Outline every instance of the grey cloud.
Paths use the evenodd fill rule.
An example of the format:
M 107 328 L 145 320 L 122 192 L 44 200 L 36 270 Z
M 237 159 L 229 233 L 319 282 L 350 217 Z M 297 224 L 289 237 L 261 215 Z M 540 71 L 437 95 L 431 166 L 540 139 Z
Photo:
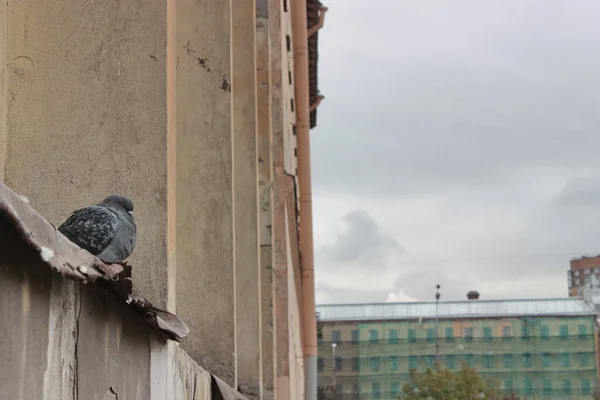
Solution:
M 365 210 L 354 210 L 347 213 L 343 218 L 346 225 L 346 230 L 338 236 L 334 244 L 321 250 L 327 259 L 335 263 L 348 263 L 367 262 L 371 265 L 378 266 L 385 265 L 386 258 L 392 256 L 396 253 L 405 251 L 405 249 L 390 235 L 382 231 L 375 220 Z
M 423 301 L 431 301 L 435 300 L 436 284 L 441 286 L 440 292 L 442 295 L 442 300 L 461 300 L 466 298 L 466 293 L 470 290 L 477 289 L 473 282 L 455 279 L 452 278 L 442 271 L 434 269 L 422 269 L 410 273 L 406 275 L 402 275 L 397 278 L 394 284 L 395 291 L 403 291 L 408 295 L 416 299 Z
M 582 207 L 586 209 L 596 209 L 600 210 L 600 173 L 588 176 L 577 176 L 573 177 L 567 182 L 557 199 L 557 204 L 560 205 L 572 207 Z
M 588 2 L 585 16 L 563 6 L 543 7 L 542 16 L 536 16 L 541 7 L 502 1 L 489 1 L 484 8 L 474 1 L 436 2 L 429 6 L 410 5 L 398 7 L 391 2 L 371 12 L 378 15 L 364 16 L 356 2 L 347 5 L 331 0 L 330 26 L 336 26 L 335 34 L 322 36 L 320 58 L 320 86 L 327 99 L 320 108 L 318 134 L 314 136 L 315 185 L 328 190 L 361 195 L 392 195 L 411 196 L 498 185 L 519 175 L 521 169 L 532 166 L 552 166 L 560 162 L 566 169 L 600 164 L 595 149 L 600 146 L 600 136 L 595 133 L 600 122 L 596 111 L 600 106 L 600 93 L 590 88 L 600 86 L 600 75 L 590 67 L 600 62 L 600 40 L 589 40 L 600 37 L 600 28 L 588 14 L 600 16 L 600 5 Z M 336 19 L 336 8 L 347 10 Z M 557 22 L 570 29 L 556 30 Z M 372 28 L 386 25 L 386 32 Z M 370 29 L 355 29 L 371 23 Z
M 483 298 L 566 296 L 566 273 L 570 257 L 600 252 L 600 138 L 600 91 L 600 74 L 596 66 L 600 61 L 600 3 L 593 0 L 575 0 L 576 5 L 558 0 L 538 1 L 507 0 L 413 1 L 382 0 L 366 14 L 362 0 L 328 0 L 327 24 L 320 38 L 319 86 L 326 99 L 319 108 L 319 126 L 312 137 L 315 193 L 360 199 L 366 204 L 359 206 L 377 218 L 376 203 L 398 204 L 392 219 L 411 223 L 401 226 L 402 242 L 411 251 L 385 268 L 399 270 L 394 287 L 371 291 L 323 287 L 330 297 L 349 299 L 356 295 L 363 300 L 384 301 L 388 291 L 402 291 L 420 300 L 432 299 L 436 282 L 442 285 L 444 299 L 464 299 L 467 290 L 480 289 Z M 327 257 L 322 256 L 317 268 L 354 264 L 356 258 L 366 265 L 377 265 L 379 257 L 355 248 L 341 236 Z M 402 217 L 404 213 L 429 212 L 413 204 L 429 204 L 436 219 Z
M 334 285 L 323 284 L 319 284 L 317 288 L 317 292 L 321 292 L 325 294 L 326 300 L 321 304 L 352 303 L 384 302 L 387 295 L 386 291 L 371 290 L 357 289 L 341 288 Z

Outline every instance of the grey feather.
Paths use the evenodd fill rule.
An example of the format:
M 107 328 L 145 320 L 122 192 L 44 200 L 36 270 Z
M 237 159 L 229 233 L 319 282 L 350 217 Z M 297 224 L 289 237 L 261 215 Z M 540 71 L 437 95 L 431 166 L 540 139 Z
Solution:
M 103 262 L 120 262 L 129 257 L 135 248 L 137 228 L 132 215 L 133 207 L 131 200 L 121 196 L 112 195 L 108 197 L 101 203 L 74 211 L 71 216 L 57 229 L 71 241 L 92 254 L 98 256 Z

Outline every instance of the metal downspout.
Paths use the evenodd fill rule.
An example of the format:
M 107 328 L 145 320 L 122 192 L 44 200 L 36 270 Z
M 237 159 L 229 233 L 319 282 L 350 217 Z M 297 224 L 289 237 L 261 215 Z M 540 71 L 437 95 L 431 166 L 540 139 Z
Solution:
M 317 394 L 317 332 L 315 300 L 313 237 L 311 174 L 310 139 L 309 58 L 308 46 L 307 5 L 306 0 L 292 0 L 292 22 L 294 54 L 294 70 L 295 84 L 297 149 L 300 213 L 300 222 L 299 235 L 302 275 L 302 308 L 303 346 L 305 381 L 305 400 L 316 400 Z

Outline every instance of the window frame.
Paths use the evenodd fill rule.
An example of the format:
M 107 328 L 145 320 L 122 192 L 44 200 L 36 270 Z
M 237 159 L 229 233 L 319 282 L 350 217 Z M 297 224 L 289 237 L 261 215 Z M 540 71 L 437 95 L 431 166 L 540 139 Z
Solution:
M 433 328 L 428 328 L 426 331 L 426 337 L 428 342 L 434 342 L 436 338 L 435 335 L 435 329 Z
M 501 329 L 502 335 L 503 340 L 508 340 L 512 339 L 512 327 L 508 325 L 504 325 Z
M 492 355 L 486 354 L 485 356 L 484 354 L 483 365 L 484 363 L 483 367 L 486 369 L 490 369 L 493 368 L 493 360 Z
M 413 370 L 418 370 L 419 363 L 418 362 L 418 357 L 416 356 L 410 355 L 409 358 L 408 363 L 409 361 L 409 371 L 415 369 Z M 414 367 L 411 366 L 414 364 Z
M 376 382 L 372 382 L 371 386 L 371 390 L 373 398 L 375 399 L 377 398 L 381 398 L 381 387 L 380 383 Z
M 446 327 L 445 330 L 445 338 L 446 342 L 454 342 L 454 329 L 451 327 Z
M 549 340 L 550 338 L 550 327 L 547 325 L 542 325 L 540 328 L 540 336 L 541 340 Z
M 469 342 L 473 341 L 473 337 L 474 333 L 473 327 L 465 327 L 463 330 L 463 337 L 465 342 Z
M 373 372 L 378 372 L 380 369 L 380 358 L 376 356 L 372 356 L 374 357 L 370 357 L 370 370 Z
M 358 357 L 353 357 L 352 360 L 352 370 L 353 372 L 357 372 L 360 371 L 360 358 Z
M 358 344 L 360 340 L 360 336 L 359 331 L 358 329 L 355 329 L 351 331 L 351 343 L 354 344 Z
M 484 327 L 483 329 L 484 337 L 484 341 L 489 342 L 491 342 L 493 337 L 492 332 L 492 328 L 490 327 Z
M 579 324 L 581 325 L 578 325 L 578 335 L 580 340 L 584 340 L 587 339 L 588 335 L 588 326 L 583 324 Z
M 388 339 L 389 343 L 398 343 L 399 338 L 398 335 L 398 329 L 394 328 L 393 328 L 388 331 Z
M 369 342 L 372 344 L 378 344 L 379 342 L 379 334 L 378 330 L 374 329 L 370 329 L 369 332 Z
M 409 344 L 410 343 L 416 343 L 417 339 L 417 334 L 416 329 L 412 328 L 409 328 L 407 332 L 407 336 Z
M 456 368 L 456 359 L 454 355 L 447 355 L 446 358 L 446 365 L 447 369 L 451 370 L 455 370 Z
M 591 380 L 588 378 L 582 378 L 581 381 L 581 394 L 586 395 L 590 395 L 592 394 L 591 387 Z
M 340 344 L 341 342 L 341 331 L 339 330 L 332 330 L 331 338 L 331 342 L 333 343 Z M 336 341 L 336 337 L 337 335 L 337 339 Z
M 343 358 L 341 357 L 336 356 L 335 359 L 335 364 L 334 369 L 335 367 L 335 372 L 341 372 L 343 369 Z
M 542 356 L 542 366 L 546 368 L 548 368 L 552 367 L 552 354 L 550 353 L 543 353 Z
M 560 339 L 565 340 L 568 338 L 569 334 L 569 332 L 568 325 L 564 324 L 559 326 L 559 333 Z
M 390 367 L 390 371 L 397 371 L 399 368 L 399 361 L 397 356 L 391 356 L 389 359 Z

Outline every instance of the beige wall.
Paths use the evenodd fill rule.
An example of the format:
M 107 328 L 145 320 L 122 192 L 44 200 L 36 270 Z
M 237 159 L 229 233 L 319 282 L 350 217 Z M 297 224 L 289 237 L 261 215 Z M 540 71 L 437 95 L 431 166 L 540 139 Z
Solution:
M 235 377 L 234 262 L 233 227 L 233 147 L 231 112 L 231 42 L 229 2 L 219 0 L 177 1 L 177 49 L 179 64 L 177 72 L 177 311 L 179 316 L 190 325 L 190 335 L 182 344 L 193 358 L 233 386 Z
M 140 291 L 158 305 L 165 306 L 167 297 L 167 133 L 166 47 L 167 11 L 166 3 L 154 2 L 142 6 L 136 2 L 107 1 L 91 3 L 74 3 L 67 1 L 40 2 L 32 0 L 9 0 L 7 4 L 7 47 L 4 61 L 8 63 L 5 81 L 8 100 L 6 120 L 8 136 L 6 151 L 5 182 L 15 191 L 26 195 L 37 209 L 54 223 L 59 224 L 76 208 L 101 201 L 107 194 L 118 193 L 131 197 L 135 204 L 136 219 L 142 223 L 136 250 L 130 261 L 139 268 L 134 269 L 134 278 Z
M 271 74 L 269 38 L 270 34 L 270 25 L 269 4 L 268 0 L 257 0 L 256 11 L 256 62 L 257 96 L 258 169 L 259 195 L 260 287 L 260 317 L 259 332 L 261 340 L 260 351 L 260 360 L 261 398 L 267 400 L 274 398 L 274 389 L 273 314 L 272 265 L 273 267 L 272 234 L 271 180 L 273 176 L 271 146 L 272 142 L 271 125 L 271 88 L 273 84 Z
M 298 247 L 296 232 L 295 209 L 289 208 L 290 220 L 285 219 L 286 198 L 293 202 L 296 169 L 293 102 L 294 90 L 292 49 L 287 47 L 286 34 L 291 41 L 291 19 L 281 0 L 182 0 L 165 2 L 107 1 L 82 4 L 65 1 L 10 0 L 0 5 L 0 178 L 15 191 L 28 197 L 35 208 L 57 226 L 75 209 L 101 201 L 109 193 L 125 194 L 134 200 L 138 235 L 137 246 L 131 260 L 135 291 L 160 307 L 170 307 L 189 325 L 190 335 L 181 344 L 194 360 L 233 386 L 240 385 L 247 393 L 273 399 L 277 376 L 286 399 L 302 397 L 303 366 L 301 360 Z M 283 330 L 278 341 L 275 337 L 279 324 Z
M 256 21 L 256 5 L 254 0 L 232 0 L 232 49 L 232 83 L 234 158 L 234 258 L 235 269 L 236 367 L 237 384 L 242 392 L 255 396 L 259 395 L 260 379 L 260 336 L 259 332 L 260 306 L 260 270 L 258 250 L 258 175 L 256 85 L 256 58 L 255 43 Z

